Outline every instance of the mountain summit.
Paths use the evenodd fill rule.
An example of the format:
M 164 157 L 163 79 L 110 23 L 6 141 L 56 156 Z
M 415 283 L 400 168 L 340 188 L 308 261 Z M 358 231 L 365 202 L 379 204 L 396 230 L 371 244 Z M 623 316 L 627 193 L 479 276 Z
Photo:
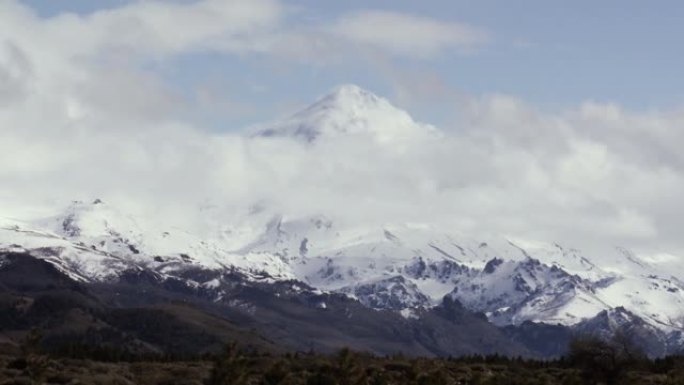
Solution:
M 362 135 L 369 136 L 381 142 L 407 139 L 416 135 L 424 135 L 436 132 L 434 127 L 415 122 L 408 113 L 392 105 L 389 101 L 355 85 L 341 85 L 309 106 L 296 113 L 284 122 L 273 125 L 259 131 L 256 136 L 269 137 L 291 137 L 311 143 L 322 138 L 332 138 L 347 135 Z

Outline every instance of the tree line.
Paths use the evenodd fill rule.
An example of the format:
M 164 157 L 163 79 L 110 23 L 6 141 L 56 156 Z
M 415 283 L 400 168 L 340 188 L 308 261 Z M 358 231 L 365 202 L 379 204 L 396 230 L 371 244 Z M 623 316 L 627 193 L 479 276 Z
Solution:
M 571 341 L 566 356 L 550 360 L 498 355 L 476 355 L 438 358 L 412 357 L 399 354 L 384 356 L 344 349 L 332 354 L 323 354 L 315 352 L 295 352 L 280 354 L 265 352 L 230 344 L 221 353 L 196 356 L 156 353 L 134 353 L 115 346 L 95 346 L 72 343 L 48 350 L 41 346 L 41 334 L 34 330 L 26 338 L 17 357 L 8 363 L 9 368 L 24 371 L 30 378 L 40 378 L 52 359 L 76 359 L 103 362 L 165 362 L 173 365 L 189 361 L 206 362 L 207 373 L 202 382 L 206 385 L 379 385 L 383 384 L 442 385 L 460 384 L 475 385 L 529 385 L 555 384 L 568 385 L 677 384 L 684 385 L 684 356 L 676 355 L 654 359 L 650 358 L 624 333 L 618 332 L 609 340 L 591 336 L 578 336 Z

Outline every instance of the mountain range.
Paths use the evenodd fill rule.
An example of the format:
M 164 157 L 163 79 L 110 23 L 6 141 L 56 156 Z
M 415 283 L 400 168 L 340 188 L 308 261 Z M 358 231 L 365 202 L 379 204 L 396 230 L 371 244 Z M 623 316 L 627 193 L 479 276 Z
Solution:
M 621 246 L 601 255 L 587 255 L 574 245 L 523 241 L 502 236 L 481 239 L 432 223 L 386 223 L 380 226 L 344 221 L 325 215 L 283 213 L 262 204 L 245 207 L 242 216 L 218 220 L 215 206 L 197 208 L 208 222 L 203 232 L 135 216 L 103 199 L 93 198 L 91 202 L 73 201 L 41 217 L 0 218 L 0 290 L 1 294 L 0 343 L 16 344 L 16 336 L 29 327 L 44 328 L 55 345 L 67 340 L 120 344 L 142 351 L 205 352 L 233 339 L 269 350 L 328 350 L 346 346 L 387 354 L 450 355 L 488 353 L 549 357 L 563 354 L 567 341 L 578 332 L 606 336 L 624 329 L 653 356 L 676 353 L 684 346 L 684 294 L 683 269 L 674 260 L 644 258 Z M 285 120 L 252 130 L 248 140 L 291 138 L 306 147 L 351 136 L 399 147 L 419 138 L 439 138 L 440 130 L 417 122 L 384 99 L 355 86 L 343 86 Z

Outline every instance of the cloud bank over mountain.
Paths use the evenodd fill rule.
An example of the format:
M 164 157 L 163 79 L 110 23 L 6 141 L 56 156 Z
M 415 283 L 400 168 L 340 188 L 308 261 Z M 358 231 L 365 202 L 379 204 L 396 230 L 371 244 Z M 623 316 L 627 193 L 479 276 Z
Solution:
M 341 16 L 331 27 L 313 22 L 305 28 L 293 25 L 299 11 L 277 1 L 204 1 L 192 3 L 139 2 L 83 16 L 64 14 L 44 19 L 22 4 L 10 0 L 0 5 L 0 198 L 3 216 L 14 216 L 76 199 L 91 200 L 97 197 L 166 220 L 202 224 L 196 207 L 219 207 L 225 219 L 257 205 L 287 216 L 322 214 L 350 223 L 430 223 L 468 234 L 498 234 L 526 240 L 560 241 L 595 250 L 622 244 L 654 258 L 665 253 L 680 255 L 684 249 L 678 230 L 684 210 L 679 202 L 684 191 L 683 111 L 629 111 L 617 105 L 588 101 L 576 107 L 549 112 L 509 95 L 462 95 L 453 102 L 459 118 L 439 128 L 419 123 L 387 101 L 355 87 L 344 87 L 289 118 L 264 116 L 260 128 L 271 128 L 278 135 L 252 135 L 248 132 L 218 132 L 186 118 L 182 112 L 193 109 L 158 70 L 167 59 L 209 52 L 221 55 L 264 55 L 274 60 L 305 60 L 320 53 L 320 59 L 382 53 L 428 59 L 447 49 L 468 50 L 487 44 L 487 33 L 475 27 L 393 13 L 368 11 Z M 378 22 L 401 28 L 402 23 L 419 22 L 424 33 L 405 36 L 371 34 L 367 26 Z M 330 129 L 309 140 L 297 134 L 297 128 L 314 122 Z

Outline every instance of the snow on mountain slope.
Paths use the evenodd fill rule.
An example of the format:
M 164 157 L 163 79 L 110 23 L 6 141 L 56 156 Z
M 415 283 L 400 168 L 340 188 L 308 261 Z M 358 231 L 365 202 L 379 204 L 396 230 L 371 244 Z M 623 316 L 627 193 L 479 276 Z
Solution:
M 184 269 L 195 268 L 221 271 L 237 269 L 249 275 L 278 280 L 298 280 L 320 290 L 344 293 L 373 308 L 403 311 L 438 305 L 447 294 L 472 310 L 485 313 L 496 324 L 519 324 L 527 320 L 572 325 L 621 306 L 653 327 L 670 330 L 684 330 L 684 284 L 677 277 L 684 277 L 684 268 L 668 255 L 640 257 L 622 248 L 611 253 L 589 256 L 576 249 L 557 244 L 494 236 L 476 239 L 456 232 L 447 226 L 427 223 L 388 223 L 381 225 L 342 222 L 324 215 L 283 215 L 260 203 L 237 213 L 213 205 L 197 206 L 198 218 L 204 221 L 200 226 L 171 226 L 160 220 L 130 215 L 101 200 L 89 202 L 77 202 L 44 218 L 0 219 L 0 249 L 29 251 L 82 281 L 112 280 L 128 270 L 150 270 L 163 277 L 181 277 Z M 355 86 L 344 86 L 287 120 L 256 132 L 257 137 L 284 136 L 310 142 L 343 140 L 346 136 L 359 136 L 391 146 L 440 135 L 433 127 L 414 122 L 407 113 L 392 106 L 389 102 Z M 193 283 L 209 287 L 216 285 L 209 275 L 206 281 Z
M 286 221 L 279 217 L 263 237 L 262 242 L 251 245 L 253 253 L 273 253 L 286 257 L 296 276 L 312 286 L 326 290 L 348 292 L 373 307 L 381 308 L 388 302 L 390 308 L 397 308 L 400 299 L 408 309 L 419 303 L 426 307 L 438 303 L 448 293 L 472 310 L 484 312 L 497 324 L 518 324 L 527 320 L 550 323 L 575 324 L 604 310 L 624 305 L 635 314 L 660 327 L 682 328 L 681 319 L 684 309 L 681 283 L 663 270 L 647 264 L 619 249 L 612 255 L 589 258 L 576 249 L 566 248 L 556 244 L 548 245 L 536 244 L 528 250 L 506 239 L 490 240 L 483 242 L 452 234 L 446 234 L 428 225 L 397 225 L 380 228 L 338 228 L 333 221 L 316 218 Z M 383 299 L 378 301 L 377 292 L 383 291 Z
M 536 244 L 529 249 L 505 239 L 478 241 L 458 235 L 445 233 L 433 226 L 412 224 L 388 225 L 381 228 L 342 226 L 323 216 L 288 219 L 277 215 L 260 225 L 252 223 L 253 239 L 234 251 L 229 248 L 237 242 L 226 235 L 200 237 L 182 230 L 153 227 L 122 213 L 104 202 L 97 201 L 89 203 L 75 202 L 60 214 L 47 219 L 28 222 L 5 219 L 0 223 L 0 248 L 30 250 L 80 280 L 112 279 L 129 269 L 151 269 L 163 275 L 170 275 L 192 266 L 217 270 L 236 268 L 247 273 L 265 274 L 276 279 L 297 279 L 322 290 L 346 293 L 372 308 L 402 310 L 439 304 L 445 295 L 450 295 L 472 310 L 486 313 L 490 320 L 500 325 L 521 323 L 527 320 L 570 325 L 592 317 L 602 311 L 622 306 L 651 325 L 670 330 L 684 329 L 684 285 L 658 264 L 642 260 L 625 250 L 619 249 L 612 255 L 590 258 L 575 250 L 553 245 Z
M 52 263 L 60 270 L 74 279 L 79 281 L 102 280 L 115 276 L 119 272 L 129 267 L 130 263 L 123 259 L 91 248 L 82 243 L 74 243 L 46 229 L 40 229 L 31 224 L 7 218 L 0 218 L 0 249 L 12 251 L 23 251 L 30 250 L 33 255 L 44 259 Z
M 281 136 L 292 137 L 309 142 L 315 141 L 321 138 L 334 138 L 346 135 L 368 135 L 380 142 L 407 140 L 418 135 L 437 135 L 437 130 L 431 126 L 415 122 L 408 113 L 393 106 L 388 101 L 354 85 L 345 85 L 339 87 L 332 93 L 323 97 L 312 105 L 296 113 L 284 122 L 275 124 L 257 131 L 256 135 L 262 137 Z
M 593 259 L 557 245 L 525 249 L 505 239 L 483 242 L 445 233 L 426 225 L 388 225 L 382 228 L 348 227 L 341 228 L 332 220 L 321 216 L 288 220 L 278 215 L 264 224 L 260 233 L 238 250 L 228 250 L 218 238 L 201 238 L 179 230 L 150 229 L 102 202 L 76 203 L 71 205 L 60 215 L 44 220 L 26 222 L 4 219 L 0 227 L 0 248 L 29 250 L 81 280 L 111 279 L 124 271 L 132 269 L 150 269 L 168 275 L 192 265 L 217 270 L 235 268 L 248 273 L 263 273 L 276 279 L 298 279 L 320 290 L 341 292 L 357 298 L 369 307 L 399 310 L 438 304 L 444 295 L 450 295 L 472 310 L 484 312 L 496 324 L 518 324 L 527 320 L 550 323 L 575 324 L 600 312 L 621 306 L 655 326 L 674 330 L 683 328 L 684 288 L 681 282 L 654 264 L 643 261 L 621 249 L 614 255 Z
M 0 249 L 15 250 L 29 250 L 83 281 L 113 279 L 124 271 L 134 269 L 152 269 L 163 274 L 170 274 L 190 266 L 223 270 L 234 267 L 248 273 L 267 271 L 272 277 L 284 279 L 293 278 L 288 268 L 277 256 L 264 254 L 254 255 L 248 257 L 230 252 L 220 243 L 209 237 L 201 237 L 177 228 L 160 228 L 155 224 L 137 220 L 98 199 L 91 203 L 73 202 L 64 210 L 48 218 L 24 222 L 0 217 Z
M 519 261 L 491 259 L 482 270 L 457 282 L 451 296 L 461 301 L 465 306 L 486 312 L 491 321 L 499 325 L 518 324 L 526 320 L 543 321 L 549 323 L 575 323 L 585 318 L 590 318 L 607 307 L 594 293 L 591 282 L 570 274 L 555 265 L 550 266 L 543 264 L 538 260 L 529 258 Z

